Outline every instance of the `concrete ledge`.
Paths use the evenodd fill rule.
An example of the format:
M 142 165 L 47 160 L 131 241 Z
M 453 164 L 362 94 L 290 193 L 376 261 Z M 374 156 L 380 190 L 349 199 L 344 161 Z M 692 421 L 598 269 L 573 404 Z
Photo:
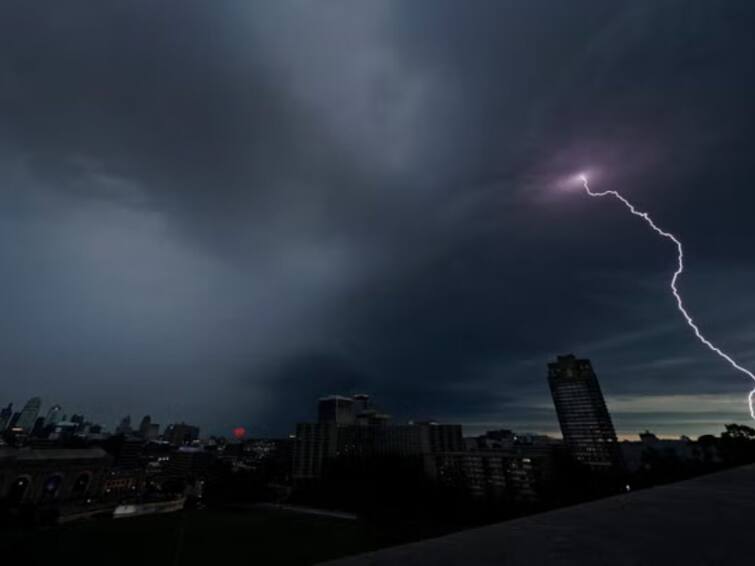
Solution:
M 327 566 L 452 565 L 486 566 L 579 565 L 724 565 L 755 564 L 755 464 L 669 485 L 627 494 L 445 536 L 329 562 Z

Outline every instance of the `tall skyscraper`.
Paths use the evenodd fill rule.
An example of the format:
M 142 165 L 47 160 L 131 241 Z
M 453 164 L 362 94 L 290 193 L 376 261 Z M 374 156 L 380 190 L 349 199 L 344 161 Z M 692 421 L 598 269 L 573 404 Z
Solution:
M 6 428 L 10 429 L 15 428 L 19 419 L 21 415 L 21 412 L 17 411 L 18 412 L 14 412 Z
M 140 424 L 139 431 L 139 436 L 147 440 L 154 440 L 158 438 L 159 434 L 159 424 L 155 423 L 152 423 L 150 415 L 145 415 L 142 420 Z
M 37 438 L 42 438 L 47 436 L 44 434 L 46 418 L 41 416 L 36 419 L 31 431 L 31 436 Z
M 548 380 L 564 440 L 572 456 L 577 460 L 595 470 L 609 470 L 620 466 L 621 460 L 616 434 L 596 375 L 589 360 L 576 358 L 572 354 L 558 357 L 556 362 L 548 364 Z
M 62 408 L 59 404 L 55 404 L 48 410 L 46 418 L 44 424 L 46 426 L 53 426 L 62 420 L 63 420 Z
M 146 436 L 149 431 L 151 424 L 151 419 L 150 415 L 145 415 L 140 423 L 139 432 L 142 437 L 146 437 Z
M 21 428 L 26 432 L 30 432 L 32 429 L 38 416 L 42 403 L 40 397 L 34 397 L 29 399 L 22 410 L 15 426 Z
M 120 423 L 116 429 L 116 434 L 131 434 L 132 432 L 130 415 L 128 415 L 122 419 Z
M 0 410 L 0 432 L 4 431 L 8 426 L 10 422 L 13 413 L 12 406 L 12 402 L 7 407 Z

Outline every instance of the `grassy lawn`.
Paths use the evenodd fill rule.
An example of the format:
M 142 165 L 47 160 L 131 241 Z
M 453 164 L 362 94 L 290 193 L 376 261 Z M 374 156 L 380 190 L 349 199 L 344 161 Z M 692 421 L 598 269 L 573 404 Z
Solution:
M 27 532 L 8 532 L 0 534 L 0 556 L 23 558 L 24 566 L 36 564 L 74 564 L 78 566 L 175 564 L 211 566 L 222 563 L 268 565 L 295 565 L 308 564 L 370 550 L 429 535 L 404 526 L 387 531 L 362 520 L 355 521 L 261 509 L 204 510 L 117 520 L 94 520 Z

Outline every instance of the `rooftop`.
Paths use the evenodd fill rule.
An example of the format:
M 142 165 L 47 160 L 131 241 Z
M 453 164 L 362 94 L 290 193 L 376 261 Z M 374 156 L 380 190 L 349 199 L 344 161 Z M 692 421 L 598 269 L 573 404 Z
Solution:
M 573 565 L 614 565 L 683 564 L 687 566 L 718 564 L 734 565 L 751 563 L 752 537 L 749 519 L 755 510 L 755 464 L 673 484 L 626 494 L 519 519 L 326 563 L 330 566 L 447 565 L 472 564 L 476 566 Z

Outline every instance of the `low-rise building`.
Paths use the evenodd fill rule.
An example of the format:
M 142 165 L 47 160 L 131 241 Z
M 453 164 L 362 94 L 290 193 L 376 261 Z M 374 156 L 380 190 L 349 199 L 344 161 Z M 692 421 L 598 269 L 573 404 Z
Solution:
M 22 504 L 57 503 L 86 499 L 100 494 L 105 476 L 112 459 L 102 448 L 60 449 L 0 448 L 0 497 L 12 505 Z
M 679 462 L 717 462 L 721 459 L 714 446 L 706 446 L 687 437 L 681 437 L 677 439 L 658 438 L 655 434 L 647 431 L 640 434 L 640 441 L 624 441 L 620 443 L 623 457 L 627 471 L 631 473 L 644 469 L 650 469 L 662 461 L 670 461 L 675 460 Z
M 335 395 L 319 399 L 318 405 L 319 423 L 298 423 L 294 445 L 293 479 L 297 481 L 315 480 L 321 477 L 328 461 L 338 457 L 358 458 L 370 458 L 386 456 L 397 457 L 419 457 L 423 455 L 442 452 L 461 451 L 465 449 L 461 425 L 441 424 L 431 421 L 395 425 L 390 423 L 390 417 L 370 407 L 368 395 L 358 395 L 353 398 Z

